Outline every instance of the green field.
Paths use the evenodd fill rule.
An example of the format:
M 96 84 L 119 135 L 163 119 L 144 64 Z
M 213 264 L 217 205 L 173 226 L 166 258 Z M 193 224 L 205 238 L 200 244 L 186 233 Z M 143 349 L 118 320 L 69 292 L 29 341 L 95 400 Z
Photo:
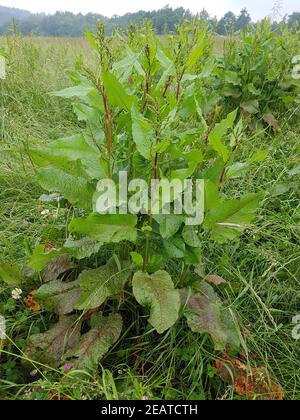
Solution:
M 239 138 L 238 147 L 234 146 L 225 162 L 219 188 L 222 199 L 237 200 L 246 194 L 259 194 L 259 200 L 250 223 L 229 241 L 215 240 L 207 230 L 198 234 L 201 245 L 201 258 L 193 264 L 169 256 L 160 267 L 170 274 L 176 287 L 194 287 L 195 267 L 199 279 L 216 274 L 226 280 L 226 284 L 212 287 L 222 300 L 223 308 L 232 313 L 239 332 L 240 349 L 232 353 L 217 346 L 212 334 L 191 332 L 183 316 L 161 334 L 147 324 L 149 308 L 137 305 L 129 285 L 116 297 L 107 299 L 101 310 L 106 314 L 120 310 L 124 323 L 121 336 L 98 362 L 98 368 L 86 372 L 66 371 L 63 363 L 54 365 L 28 353 L 29 337 L 45 332 L 57 322 L 57 317 L 43 302 L 37 311 L 23 301 L 29 293 L 42 285 L 43 272 L 29 268 L 36 247 L 44 243 L 48 250 L 61 249 L 69 235 L 68 227 L 73 217 L 79 217 L 75 206 L 40 202 L 40 195 L 47 194 L 38 181 L 39 166 L 29 150 L 50 146 L 58 139 L 88 132 L 85 120 L 78 121 L 73 109 L 74 98 L 59 97 L 48 94 L 74 85 L 65 70 L 75 70 L 87 77 L 87 68 L 96 74 L 100 63 L 87 39 L 2 37 L 0 44 L 7 61 L 6 78 L 0 82 L 0 276 L 5 282 L 0 282 L 0 314 L 6 319 L 6 338 L 0 341 L 0 398 L 5 399 L 188 399 L 283 399 L 296 400 L 300 398 L 300 347 L 292 332 L 295 327 L 292 320 L 300 313 L 300 153 L 300 83 L 291 82 L 292 58 L 299 53 L 299 35 L 286 32 L 280 36 L 262 28 L 241 42 L 228 38 L 223 51 L 224 39 L 205 35 L 207 42 L 197 57 L 191 58 L 188 45 L 198 45 L 187 34 L 186 49 L 181 50 L 178 62 L 165 50 L 163 58 L 150 68 L 150 90 L 143 96 L 144 80 L 135 67 L 125 76 L 108 66 L 125 88 L 117 98 L 107 95 L 113 109 L 114 127 L 123 126 L 113 139 L 118 154 L 124 135 L 129 142 L 132 130 L 126 124 L 131 112 L 120 106 L 118 97 L 136 95 L 146 120 L 140 128 L 163 118 L 162 103 L 174 106 L 177 117 L 164 131 L 176 137 L 177 156 L 162 132 L 159 142 L 166 142 L 166 149 L 160 149 L 159 173 L 168 173 L 167 162 L 174 162 L 174 170 L 186 170 L 184 156 L 191 151 L 201 150 L 205 158 L 193 170 L 203 174 L 228 149 L 233 138 Z M 124 253 L 137 252 L 144 258 L 144 273 L 149 255 L 142 253 L 150 244 L 146 235 L 135 245 L 124 242 L 106 244 L 92 256 L 76 262 L 69 279 L 87 269 L 95 269 L 104 264 L 114 254 L 119 260 Z M 197 98 L 203 114 L 189 106 L 188 90 L 193 78 L 179 79 L 181 89 L 176 101 L 176 82 L 165 97 L 158 96 L 154 87 L 163 72 L 159 66 L 173 60 L 178 69 L 190 61 L 189 74 L 200 76 L 190 90 Z M 156 43 L 146 29 L 144 39 L 139 32 L 133 40 L 118 41 L 112 47 L 115 62 L 120 62 L 124 57 L 126 45 L 138 54 L 142 66 L 147 66 L 147 49 L 164 49 L 165 41 Z M 239 132 L 225 129 L 222 137 L 223 147 L 205 143 L 216 126 L 237 109 L 236 127 L 241 120 Z M 227 364 L 230 356 L 229 366 L 237 380 L 249 382 L 249 389 L 238 389 L 220 373 L 220 362 Z M 119 154 L 126 160 L 131 158 L 132 149 L 126 142 Z M 219 303 L 213 302 L 206 322 L 209 326 Z M 22 298 L 17 300 L 12 297 L 12 290 L 17 287 L 22 289 Z M 108 172 L 112 172 L 118 163 L 111 164 L 109 155 Z M 81 319 L 87 311 L 76 311 L 74 316 Z M 8 281 L 8 267 L 16 266 Z M 232 367 L 239 360 L 245 369 Z M 254 391 L 251 379 L 250 371 L 255 377 Z M 106 125 L 98 109 L 100 123 Z M 210 67 L 206 65 L 210 59 L 215 60 Z M 206 127 L 195 134 L 202 123 Z M 138 152 L 143 151 L 143 144 L 139 143 Z M 22 277 L 20 285 L 16 283 L 18 275 Z M 185 146 L 178 151 L 182 138 Z

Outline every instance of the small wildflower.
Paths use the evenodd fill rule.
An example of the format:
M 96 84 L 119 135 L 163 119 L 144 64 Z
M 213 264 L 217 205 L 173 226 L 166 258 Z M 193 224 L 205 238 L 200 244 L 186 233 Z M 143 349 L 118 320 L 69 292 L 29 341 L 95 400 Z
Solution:
M 11 295 L 14 300 L 19 300 L 21 298 L 23 291 L 21 290 L 22 289 L 16 288 L 12 291 Z
M 37 376 L 38 372 L 38 370 L 34 370 L 30 372 L 30 376 L 33 377 Z
M 74 366 L 72 364 L 66 363 L 63 368 L 64 372 L 67 372 L 71 370 L 71 368 L 72 370 Z
M 50 214 L 50 210 L 46 209 L 42 211 L 41 210 L 41 214 L 43 217 L 45 219 L 49 218 Z
M 143 400 L 147 401 L 148 400 L 150 399 L 146 396 L 143 396 L 142 399 Z

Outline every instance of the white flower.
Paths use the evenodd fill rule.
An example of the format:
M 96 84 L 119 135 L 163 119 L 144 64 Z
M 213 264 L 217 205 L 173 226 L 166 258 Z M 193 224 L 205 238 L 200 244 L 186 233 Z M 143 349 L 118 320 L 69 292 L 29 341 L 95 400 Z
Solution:
M 45 219 L 49 218 L 50 214 L 50 210 L 46 209 L 42 211 L 41 210 L 41 214 L 43 217 Z
M 11 294 L 13 299 L 18 300 L 20 299 L 23 292 L 21 289 L 17 288 L 15 288 L 12 292 Z

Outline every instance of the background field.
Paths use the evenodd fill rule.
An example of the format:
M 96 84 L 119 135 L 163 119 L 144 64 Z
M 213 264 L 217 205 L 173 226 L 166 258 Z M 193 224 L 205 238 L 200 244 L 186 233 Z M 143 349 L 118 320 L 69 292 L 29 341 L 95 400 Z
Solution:
M 285 114 L 280 124 L 282 129 L 274 138 L 267 132 L 249 138 L 240 153 L 255 151 L 259 148 L 266 148 L 269 152 L 268 158 L 237 185 L 237 190 L 246 187 L 247 191 L 270 190 L 252 228 L 239 244 L 217 245 L 205 244 L 206 263 L 211 274 L 218 273 L 230 283 L 232 289 L 226 292 L 229 305 L 239 316 L 247 329 L 247 345 L 249 356 L 260 366 L 266 366 L 271 374 L 281 383 L 288 399 L 300 399 L 300 344 L 292 338 L 292 318 L 300 312 L 300 224 L 299 175 L 288 172 L 299 164 L 299 143 L 300 127 L 291 114 Z M 34 177 L 34 171 L 27 156 L 28 145 L 44 143 L 62 136 L 70 135 L 80 128 L 68 100 L 51 97 L 46 93 L 69 86 L 64 70 L 75 67 L 80 55 L 87 63 L 94 60 L 90 47 L 85 39 L 11 38 L 8 46 L 11 50 L 8 78 L 0 81 L 0 256 L 7 262 L 23 261 L 26 256 L 26 240 L 45 241 L 55 238 L 59 241 L 65 229 L 64 224 L 51 217 L 47 219 L 42 215 L 38 199 L 42 192 Z M 22 362 L 22 350 L 29 331 L 41 330 L 45 321 L 41 314 L 30 313 L 23 304 L 18 304 L 10 298 L 10 290 L 0 283 L 0 312 L 7 317 L 9 335 L 12 339 L 0 357 L 0 398 L 26 398 L 32 393 L 37 399 L 44 399 L 54 392 L 76 399 L 84 398 L 140 398 L 144 396 L 166 398 L 222 398 L 227 399 L 238 398 L 214 374 L 214 355 L 209 351 L 204 339 L 179 329 L 171 332 L 168 340 L 162 340 L 149 344 L 146 336 L 143 344 L 133 340 L 126 351 L 118 348 L 103 362 L 102 382 L 83 379 L 73 383 L 65 382 L 61 373 L 51 371 L 40 378 L 30 377 Z M 215 51 L 221 53 L 223 40 L 217 37 Z M 118 356 L 125 354 L 129 363 L 118 364 Z M 123 384 L 123 392 L 114 390 L 115 381 Z M 112 369 L 113 379 L 105 369 Z M 273 193 L 276 185 L 278 194 Z M 6 44 L 4 37 L 0 43 Z M 288 183 L 295 186 L 287 188 Z

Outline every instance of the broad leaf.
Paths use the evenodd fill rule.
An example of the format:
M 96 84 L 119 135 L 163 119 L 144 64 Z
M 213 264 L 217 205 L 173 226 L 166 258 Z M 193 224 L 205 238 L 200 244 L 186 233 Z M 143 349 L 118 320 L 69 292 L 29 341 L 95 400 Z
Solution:
M 112 314 L 107 317 L 101 316 L 94 317 L 92 329 L 82 336 L 75 348 L 66 353 L 66 357 L 75 368 L 80 369 L 95 369 L 102 358 L 108 351 L 118 340 L 121 334 L 122 328 L 122 317 L 118 314 Z
M 76 316 L 67 317 L 62 316 L 57 324 L 56 324 L 47 332 L 40 334 L 32 335 L 29 339 L 28 345 L 26 351 L 26 355 L 28 359 L 42 363 L 53 367 L 57 367 L 61 365 L 63 356 L 65 352 L 75 347 L 75 345 L 79 342 L 80 334 L 81 322 L 79 322 Z
M 10 286 L 16 287 L 21 285 L 23 283 L 24 279 L 20 272 L 19 268 L 12 264 L 5 263 L 1 263 L 3 264 L 0 264 L 0 278 L 2 281 Z
M 46 310 L 52 311 L 60 315 L 64 315 L 69 314 L 74 311 L 81 297 L 80 284 L 78 280 L 71 282 L 63 282 L 60 280 L 56 280 L 45 284 L 39 288 L 35 297 L 36 300 L 42 303 Z
M 53 168 L 46 168 L 38 170 L 38 179 L 40 186 L 49 192 L 58 192 L 66 198 L 75 206 L 88 211 L 92 210 L 92 203 L 93 197 L 95 190 L 95 186 L 84 178 L 74 176 L 66 173 L 60 170 Z
M 171 215 L 154 215 L 153 217 L 155 221 L 159 224 L 160 233 L 161 235 L 164 239 L 168 239 L 175 235 L 178 231 L 183 223 L 185 219 L 184 216 L 179 215 L 175 215 L 169 214 Z
M 231 351 L 238 351 L 240 345 L 239 330 L 228 308 L 224 307 L 221 300 L 210 285 L 205 282 L 201 282 L 200 288 L 200 292 L 192 296 L 188 296 L 185 300 L 185 314 L 189 326 L 194 333 L 208 333 L 212 339 L 216 350 L 221 351 L 227 349 Z
M 249 194 L 239 199 L 226 201 L 222 202 L 222 205 L 212 209 L 207 215 L 205 222 L 205 226 L 210 232 L 211 238 L 221 243 L 238 237 L 251 222 L 255 215 L 257 208 L 260 195 L 258 194 Z
M 84 271 L 79 277 L 80 287 L 82 293 L 82 297 L 77 305 L 77 309 L 86 310 L 97 308 L 101 306 L 105 302 L 107 298 L 115 296 L 122 291 L 131 274 L 131 267 L 130 263 L 123 263 L 119 268 L 113 257 L 107 264 L 97 269 Z
M 185 257 L 186 248 L 185 243 L 182 238 L 180 234 L 176 236 L 172 237 L 167 240 L 164 240 L 163 244 L 167 257 L 172 258 L 176 258 L 180 259 Z
M 92 239 L 104 243 L 116 243 L 127 240 L 133 242 L 135 242 L 137 238 L 137 231 L 135 227 L 137 223 L 137 217 L 134 215 L 104 215 L 92 214 L 86 218 L 82 218 L 74 219 L 70 224 L 69 228 L 70 232 L 84 234 L 88 236 Z
M 77 267 L 71 260 L 69 254 L 62 254 L 50 261 L 45 268 L 42 274 L 43 280 L 46 283 L 55 280 L 62 274 Z
M 211 132 L 209 136 L 209 142 L 210 144 L 213 148 L 222 158 L 224 162 L 228 162 L 227 161 L 229 157 L 229 152 L 226 146 L 222 143 L 223 138 L 226 134 L 230 128 L 232 128 L 237 115 L 237 110 L 228 115 L 226 119 L 222 120 L 219 124 L 217 124 Z
M 40 272 L 44 269 L 46 268 L 50 261 L 59 256 L 65 253 L 65 252 L 62 248 L 60 249 L 52 249 L 48 251 L 46 249 L 45 245 L 39 245 L 34 249 L 32 254 L 28 263 L 29 267 L 38 272 Z
M 195 227 L 193 226 L 185 226 L 182 232 L 182 236 L 186 244 L 191 247 L 197 248 L 201 246 L 201 242 L 198 234 Z
M 84 83 L 71 87 L 66 88 L 60 91 L 56 91 L 51 93 L 52 96 L 55 96 L 65 98 L 70 98 L 77 97 L 81 99 L 85 99 L 88 95 L 89 94 L 95 90 L 94 86 L 91 85 L 87 83 L 83 84 Z
M 180 298 L 179 291 L 175 289 L 174 284 L 169 274 L 165 271 L 159 271 L 150 276 L 147 273 L 139 272 L 134 275 L 133 282 L 133 293 L 138 302 L 143 306 L 150 306 L 150 315 L 149 322 L 156 330 L 160 334 L 164 332 L 174 325 L 178 318 L 180 306 Z
M 103 245 L 103 243 L 95 241 L 89 238 L 85 238 L 78 240 L 73 240 L 69 238 L 64 245 L 64 247 L 65 251 L 69 253 L 70 255 L 78 260 L 91 257 L 94 254 L 98 253 L 100 249 Z
M 186 68 L 189 70 L 194 67 L 197 62 L 202 54 L 206 46 L 206 42 L 207 42 L 205 37 L 204 34 L 202 34 L 200 39 L 193 49 L 192 50 L 187 60 L 186 64 Z
M 84 170 L 91 178 L 100 179 L 104 174 L 100 160 L 100 153 L 97 147 L 93 144 L 88 142 L 88 141 L 83 135 L 79 134 L 70 137 L 58 139 L 59 140 L 54 141 L 46 148 L 30 151 L 31 156 L 35 164 L 40 167 L 44 167 L 53 166 L 59 169 L 61 169 L 67 172 L 69 161 L 80 161 Z
M 131 108 L 135 101 L 135 97 L 128 95 L 126 91 L 122 85 L 112 73 L 106 72 L 102 72 L 102 78 L 106 93 L 109 101 L 112 106 L 120 108 L 130 112 Z
M 133 106 L 131 113 L 132 121 L 132 132 L 133 140 L 136 145 L 136 147 L 141 156 L 143 156 L 146 160 L 150 160 L 152 155 L 151 154 L 152 148 L 154 144 L 155 135 L 153 129 L 151 125 L 142 115 L 138 113 Z

